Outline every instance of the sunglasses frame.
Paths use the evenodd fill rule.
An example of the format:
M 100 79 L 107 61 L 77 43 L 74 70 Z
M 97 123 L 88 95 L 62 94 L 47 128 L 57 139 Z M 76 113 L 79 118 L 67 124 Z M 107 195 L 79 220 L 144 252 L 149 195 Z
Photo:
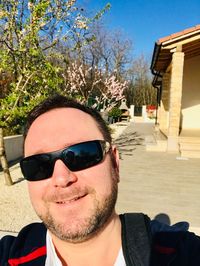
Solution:
M 22 173 L 23 174 L 25 179 L 29 181 L 37 181 L 46 179 L 51 177 L 53 173 L 55 162 L 60 159 L 67 166 L 70 171 L 74 172 L 86 169 L 96 165 L 103 161 L 104 158 L 106 154 L 110 150 L 111 146 L 112 145 L 108 142 L 104 140 L 90 140 L 92 141 L 87 141 L 74 144 L 65 148 L 51 152 L 32 155 L 24 158 L 20 161 L 20 165 Z M 89 143 L 96 144 L 96 148 L 98 149 L 99 154 L 96 154 L 101 156 L 97 161 L 93 161 L 92 164 L 89 160 L 85 165 L 80 166 L 80 165 L 74 168 L 74 166 L 70 166 L 70 163 L 67 164 L 67 160 L 66 153 L 77 146 L 91 144 Z M 31 173 L 27 174 L 27 170 L 25 164 L 27 162 L 32 160 L 36 162 L 38 157 L 43 156 L 43 162 L 42 161 L 40 157 L 40 163 L 44 165 L 38 165 L 37 166 L 38 168 L 43 166 L 43 173 L 39 172 L 35 173 L 35 176 L 34 178 Z M 45 165 L 45 159 L 44 161 L 45 155 L 47 158 L 47 168 L 45 168 L 44 163 Z M 39 174 L 38 178 L 36 175 Z

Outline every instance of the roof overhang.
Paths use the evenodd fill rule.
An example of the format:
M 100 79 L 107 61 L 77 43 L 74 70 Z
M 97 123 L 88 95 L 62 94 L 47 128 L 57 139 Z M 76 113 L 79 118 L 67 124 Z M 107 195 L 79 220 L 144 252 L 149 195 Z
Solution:
M 154 75 L 162 75 L 166 70 L 170 64 L 170 63 L 172 59 L 173 52 L 180 50 L 185 54 L 185 59 L 191 58 L 200 55 L 200 25 L 198 25 L 194 27 L 183 31 L 182 32 L 176 33 L 158 40 L 155 44 L 152 59 L 151 66 L 151 70 Z

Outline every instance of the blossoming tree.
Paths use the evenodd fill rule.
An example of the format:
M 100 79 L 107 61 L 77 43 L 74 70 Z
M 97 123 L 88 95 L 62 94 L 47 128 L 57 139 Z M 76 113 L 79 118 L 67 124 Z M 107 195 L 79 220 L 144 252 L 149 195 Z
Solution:
M 74 62 L 68 67 L 64 76 L 66 84 L 65 85 L 65 92 L 77 98 L 84 103 L 89 104 L 89 99 L 92 98 L 93 100 L 93 107 L 100 109 L 100 106 L 104 108 L 116 105 L 117 102 L 124 98 L 123 93 L 127 86 L 129 84 L 125 81 L 121 81 L 117 79 L 114 73 L 106 77 L 101 70 L 97 69 L 97 67 L 90 67 L 82 63 L 79 66 L 78 62 Z

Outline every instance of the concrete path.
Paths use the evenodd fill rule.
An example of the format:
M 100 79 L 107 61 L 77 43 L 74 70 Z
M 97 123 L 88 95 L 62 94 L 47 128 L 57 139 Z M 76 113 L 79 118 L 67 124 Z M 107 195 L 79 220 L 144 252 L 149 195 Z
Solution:
M 145 148 L 146 143 L 153 142 L 153 124 L 149 123 L 130 123 L 129 127 L 124 132 L 127 139 L 134 135 L 135 131 L 140 138 L 139 145 L 136 146 L 132 145 L 131 141 L 127 141 L 121 153 L 120 169 L 121 181 L 119 185 L 119 194 L 117 206 L 117 210 L 120 212 L 143 212 L 147 214 L 152 218 L 159 214 L 163 213 L 166 214 L 172 223 L 185 220 L 190 223 L 190 230 L 195 232 L 200 235 L 200 205 L 199 201 L 200 197 L 200 159 L 195 159 L 181 158 L 176 154 L 171 154 L 163 152 L 147 152 Z M 128 152 L 128 150 L 134 148 L 136 149 Z
M 115 142 L 119 147 L 121 159 L 120 162 L 120 172 L 121 180 L 119 186 L 119 195 L 117 205 L 117 211 L 121 213 L 126 212 L 143 212 L 147 214 L 152 218 L 161 213 L 166 214 L 172 223 L 185 220 L 189 222 L 191 227 L 190 230 L 195 232 L 200 235 L 200 206 L 199 202 L 200 194 L 200 159 L 182 159 L 175 154 L 171 154 L 158 152 L 147 152 L 145 148 L 146 143 L 153 142 L 153 124 L 149 123 L 135 123 L 131 122 L 126 129 L 126 124 L 115 125 L 116 130 L 114 134 L 116 139 Z M 0 236 L 6 233 L 0 224 Z M 119 138 L 119 136 L 125 128 L 125 130 Z M 20 174 L 16 170 L 16 174 Z

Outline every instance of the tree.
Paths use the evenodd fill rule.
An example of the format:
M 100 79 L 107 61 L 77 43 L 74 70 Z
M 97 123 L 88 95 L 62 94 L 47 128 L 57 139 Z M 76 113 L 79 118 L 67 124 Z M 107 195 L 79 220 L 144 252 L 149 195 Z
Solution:
M 6 156 L 5 152 L 5 148 L 3 138 L 3 131 L 1 127 L 0 129 L 0 161 L 3 169 L 5 180 L 5 184 L 8 185 L 12 185 L 13 183 L 10 173 L 8 165 Z
M 112 62 L 113 68 L 115 71 L 117 78 L 120 78 L 124 76 L 126 71 L 127 66 L 131 63 L 131 58 L 130 51 L 132 47 L 132 44 L 130 40 L 124 37 L 122 33 L 119 31 L 115 31 L 117 32 L 114 32 L 111 43 L 112 54 L 113 54 L 112 58 Z
M 112 74 L 112 75 L 105 79 L 105 84 L 104 91 L 102 91 L 102 100 L 100 100 L 104 102 L 107 101 L 107 106 L 111 107 L 114 106 L 121 100 L 125 97 L 124 94 L 124 92 L 128 85 L 128 83 L 129 82 L 125 81 L 118 80 L 116 75 Z
M 53 64 L 48 56 L 53 53 L 56 46 L 60 42 L 64 43 L 68 42 L 73 49 L 80 49 L 81 45 L 88 42 L 90 38 L 88 30 L 89 25 L 103 14 L 108 7 L 107 6 L 92 18 L 86 18 L 82 9 L 77 7 L 75 0 L 15 0 L 5 0 L 0 3 L 0 41 L 1 45 L 0 58 L 1 63 L 0 72 L 12 73 L 12 81 L 9 85 L 6 97 L 1 101 L 0 122 L 0 126 L 5 129 L 12 129 L 12 133 L 20 133 L 24 120 L 25 114 L 36 104 L 48 95 L 52 94 L 61 90 L 64 81 L 61 74 L 61 68 Z
M 95 67 L 93 68 L 83 64 L 83 63 L 79 64 L 79 62 L 75 61 L 74 62 L 70 64 L 66 71 L 64 75 L 66 86 L 64 92 L 70 93 L 69 94 L 73 97 L 74 97 L 78 99 L 82 102 L 84 103 L 88 103 L 88 100 L 91 95 L 96 88 L 98 84 L 102 82 L 102 78 L 100 72 Z
M 91 29 L 91 35 L 95 36 L 94 40 L 82 48 L 81 53 L 76 57 L 76 61 L 74 61 L 74 57 L 71 58 L 72 63 L 69 62 L 67 70 L 64 74 L 66 87 L 64 90 L 71 92 L 69 93 L 75 97 L 79 97 L 83 102 L 96 105 L 100 110 L 100 107 L 106 108 L 106 106 L 115 104 L 124 97 L 123 93 L 128 84 L 124 80 L 124 70 L 129 61 L 128 60 L 128 52 L 129 50 L 127 45 L 128 41 L 124 39 L 117 34 L 108 33 L 104 26 L 98 20 Z M 115 48 L 115 52 L 112 48 L 115 43 Z
M 143 105 L 155 105 L 156 103 L 156 92 L 154 88 L 152 88 L 151 81 L 151 76 L 150 74 L 148 61 L 145 59 L 143 55 L 142 55 L 138 57 L 138 58 L 134 60 L 130 69 L 128 70 L 129 86 L 125 93 L 125 94 L 127 98 L 128 104 L 133 104 L 138 107 L 142 106 Z
M 93 42 L 91 42 L 89 46 L 85 48 L 84 60 L 90 65 L 92 66 L 96 66 L 97 68 L 102 70 L 105 74 L 106 76 L 110 75 L 108 74 L 114 71 L 113 70 L 111 63 L 112 54 L 111 43 L 112 37 L 103 24 L 98 21 L 93 27 L 92 26 L 91 32 L 95 37 Z
M 64 89 L 74 97 L 79 99 L 83 103 L 89 104 L 89 100 L 91 97 L 93 106 L 98 108 L 108 106 L 115 105 L 120 99 L 124 98 L 123 93 L 127 85 L 126 81 L 122 82 L 118 80 L 114 74 L 107 77 L 99 70 L 95 67 L 91 67 L 83 64 L 79 65 L 77 62 L 73 62 L 68 68 L 65 75 L 66 89 Z

